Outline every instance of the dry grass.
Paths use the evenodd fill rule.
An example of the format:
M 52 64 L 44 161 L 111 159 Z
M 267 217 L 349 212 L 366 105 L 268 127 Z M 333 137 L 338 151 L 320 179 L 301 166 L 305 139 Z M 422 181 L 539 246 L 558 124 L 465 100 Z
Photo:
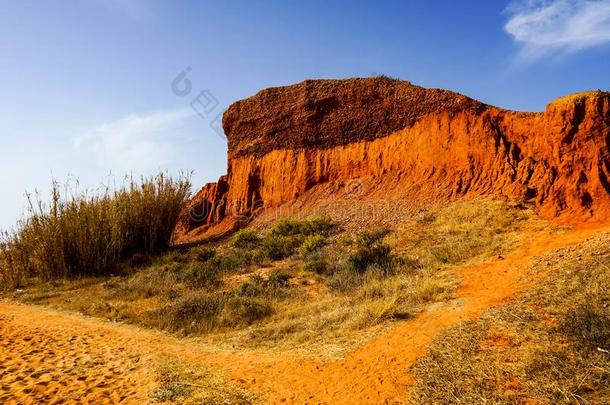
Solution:
M 397 234 L 395 244 L 402 248 L 397 251 L 425 266 L 435 268 L 451 265 L 461 264 L 474 258 L 486 258 L 502 254 L 514 249 L 521 242 L 522 229 L 525 223 L 530 227 L 543 227 L 549 225 L 536 218 L 532 207 L 519 202 L 512 202 L 489 200 L 475 200 L 455 204 L 435 212 L 429 212 L 422 215 L 415 221 L 408 222 Z
M 21 222 L 13 232 L 4 233 L 0 239 L 0 288 L 15 288 L 23 285 L 29 278 L 36 277 L 44 280 L 87 275 L 101 275 L 115 272 L 118 263 L 133 254 L 153 254 L 166 250 L 179 212 L 190 191 L 190 181 L 185 176 L 174 180 L 162 173 L 153 178 L 142 178 L 140 182 L 128 178 L 127 184 L 113 191 L 107 188 L 98 193 L 80 191 L 77 186 L 63 190 L 57 183 L 53 184 L 50 204 L 44 204 L 40 198 L 29 197 L 29 210 L 27 218 Z
M 12 296 L 23 301 L 54 305 L 96 316 L 164 329 L 184 335 L 200 335 L 204 341 L 217 348 L 248 347 L 260 350 L 284 350 L 323 354 L 332 357 L 339 356 L 389 327 L 391 323 L 413 316 L 431 303 L 448 300 L 458 282 L 452 272 L 453 263 L 485 259 L 499 250 L 508 251 L 518 243 L 521 227 L 538 223 L 532 211 L 493 201 L 480 201 L 458 204 L 414 220 L 399 231 L 377 230 L 356 235 L 348 235 L 329 219 L 322 217 L 280 221 L 265 232 L 242 231 L 229 240 L 184 251 L 169 252 L 154 259 L 152 264 L 133 270 L 130 275 L 100 279 L 64 280 L 42 284 Z M 425 255 L 441 248 L 459 252 L 459 259 L 440 264 L 434 255 Z M 464 246 L 466 236 L 473 238 L 470 247 Z
M 449 330 L 433 344 L 428 355 L 420 360 L 412 370 L 417 378 L 412 394 L 413 403 L 500 404 L 523 403 L 561 404 L 582 403 L 610 403 L 610 250 L 607 234 L 584 243 L 576 250 L 561 250 L 543 259 L 537 266 L 552 267 L 548 278 L 538 287 L 520 297 L 516 302 L 488 311 L 482 319 L 461 324 Z
M 256 404 L 263 403 L 255 396 L 249 392 L 232 384 L 219 374 L 175 360 L 171 360 L 159 367 L 157 378 L 158 387 L 151 391 L 149 396 L 152 401 L 160 403 L 170 402 L 188 405 L 189 404 L 224 405 L 233 404 Z

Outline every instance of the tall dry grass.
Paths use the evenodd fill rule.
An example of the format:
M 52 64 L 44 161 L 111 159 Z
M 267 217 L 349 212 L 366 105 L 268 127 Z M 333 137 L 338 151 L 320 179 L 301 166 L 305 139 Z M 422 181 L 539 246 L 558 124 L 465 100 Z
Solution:
M 0 239 L 0 287 L 15 288 L 31 277 L 37 277 L 44 280 L 81 275 L 101 275 L 111 272 L 118 262 L 135 253 L 152 254 L 167 249 L 173 228 L 182 205 L 189 196 L 191 185 L 189 177 L 181 174 L 176 180 L 161 172 L 154 177 L 144 177 L 137 181 L 131 177 L 127 179 L 124 185 L 113 190 L 107 187 L 100 192 L 79 191 L 77 186 L 61 187 L 57 182 L 53 182 L 50 203 L 45 203 L 38 195 L 28 196 L 29 206 L 26 219 L 20 221 L 13 231 L 3 233 Z

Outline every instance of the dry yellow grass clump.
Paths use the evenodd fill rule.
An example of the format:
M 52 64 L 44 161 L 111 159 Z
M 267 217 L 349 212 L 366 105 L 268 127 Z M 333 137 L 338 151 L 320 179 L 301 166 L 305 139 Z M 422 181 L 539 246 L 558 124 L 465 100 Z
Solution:
M 263 402 L 251 393 L 241 388 L 237 387 L 222 376 L 209 370 L 198 367 L 174 359 L 166 362 L 159 367 L 157 374 L 158 387 L 151 391 L 149 396 L 152 401 L 163 403 L 167 402 L 187 405 L 192 404 L 221 405 L 232 404 L 249 405 L 262 404 Z

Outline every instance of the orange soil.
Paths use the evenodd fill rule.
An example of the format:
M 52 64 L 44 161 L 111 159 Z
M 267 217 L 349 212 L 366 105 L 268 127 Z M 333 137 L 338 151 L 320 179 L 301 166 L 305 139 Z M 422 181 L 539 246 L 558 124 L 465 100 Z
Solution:
M 595 233 L 597 229 L 582 229 L 554 237 L 542 232 L 532 232 L 527 242 L 517 251 L 502 259 L 461 268 L 459 272 L 463 280 L 454 300 L 448 303 L 436 305 L 413 319 L 399 323 L 390 333 L 378 337 L 339 361 L 327 363 L 321 360 L 286 356 L 263 355 L 250 352 L 215 354 L 204 351 L 193 342 L 171 338 L 163 334 L 51 310 L 0 301 L 0 401 L 8 403 L 68 402 L 77 403 L 113 403 L 121 400 L 125 403 L 143 403 L 154 384 L 155 366 L 170 356 L 222 371 L 233 380 L 273 403 L 325 403 L 340 404 L 395 403 L 407 400 L 411 378 L 408 368 L 425 353 L 428 345 L 442 330 L 462 320 L 478 317 L 486 308 L 502 303 L 532 282 L 531 266 L 534 258 L 554 249 L 580 242 Z
M 331 201 L 349 211 L 372 211 L 373 215 L 392 216 L 394 207 L 425 205 L 430 201 L 493 196 L 525 197 L 533 200 L 542 215 L 550 219 L 561 217 L 566 221 L 605 220 L 610 213 L 610 93 L 600 91 L 577 94 L 555 100 L 542 113 L 521 113 L 490 106 L 451 92 L 417 87 L 405 82 L 377 78 L 310 81 L 291 86 L 269 89 L 232 105 L 222 120 L 229 144 L 227 175 L 203 187 L 185 204 L 173 233 L 172 242 L 176 245 L 197 243 L 226 235 L 247 224 L 253 219 L 291 203 L 301 208 L 289 213 L 298 214 Z M 350 198 L 354 183 L 366 199 Z M 337 209 L 326 212 L 335 218 Z

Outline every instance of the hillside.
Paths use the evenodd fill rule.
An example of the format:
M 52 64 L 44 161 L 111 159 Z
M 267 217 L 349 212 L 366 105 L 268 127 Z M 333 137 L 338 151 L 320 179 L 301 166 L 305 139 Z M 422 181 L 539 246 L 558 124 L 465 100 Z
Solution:
M 190 196 L 190 178 L 171 179 L 162 173 L 100 194 L 62 191 L 54 184 L 52 205 L 32 204 L 30 215 L 0 241 L 0 403 L 353 404 L 610 404 L 610 183 L 610 92 L 577 93 L 551 102 L 543 113 L 523 113 L 496 108 L 450 91 L 422 88 L 407 82 L 380 77 L 370 79 L 318 80 L 264 90 L 231 106 L 222 119 L 229 145 L 228 174 Z
M 407 82 L 380 77 L 367 79 L 311 80 L 290 86 L 267 89 L 233 104 L 224 115 L 223 124 L 228 141 L 228 173 L 215 183 L 205 185 L 184 209 L 173 236 L 173 243 L 177 245 L 209 240 L 225 235 L 259 217 L 275 212 L 308 212 L 330 203 L 325 209 L 339 214 L 359 206 L 385 211 L 386 217 L 410 208 L 417 210 L 434 202 L 486 196 L 511 196 L 532 199 L 545 218 L 561 218 L 564 222 L 601 221 L 608 215 L 610 204 L 609 166 L 610 94 L 600 91 L 577 94 L 552 101 L 543 113 L 514 112 L 487 105 L 450 91 L 422 88 Z

